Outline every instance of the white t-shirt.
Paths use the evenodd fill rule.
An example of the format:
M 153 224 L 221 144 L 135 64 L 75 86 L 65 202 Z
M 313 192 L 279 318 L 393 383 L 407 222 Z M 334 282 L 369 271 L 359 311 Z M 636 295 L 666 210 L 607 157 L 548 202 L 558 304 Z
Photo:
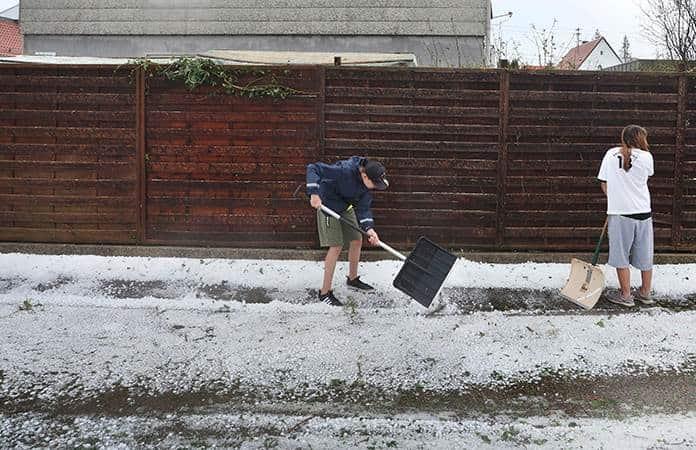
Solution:
M 635 148 L 631 149 L 631 167 L 628 172 L 624 170 L 621 147 L 608 149 L 602 161 L 598 176 L 599 180 L 607 183 L 607 197 L 608 201 L 607 214 L 614 215 L 638 214 L 651 212 L 651 203 L 649 190 L 647 184 L 648 177 L 654 175 L 654 161 L 651 153 Z

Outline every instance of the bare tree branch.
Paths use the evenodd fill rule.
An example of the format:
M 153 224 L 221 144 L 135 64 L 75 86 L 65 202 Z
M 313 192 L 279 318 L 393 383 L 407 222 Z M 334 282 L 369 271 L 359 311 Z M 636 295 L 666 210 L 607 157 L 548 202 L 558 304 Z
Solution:
M 644 7 L 640 7 L 647 21 L 643 28 L 648 38 L 652 43 L 665 52 L 668 58 L 686 63 L 696 60 L 696 0 L 647 0 Z
M 539 31 L 534 24 L 531 24 L 531 38 L 537 49 L 538 65 L 546 67 L 553 67 L 554 63 L 555 54 L 557 47 L 555 40 L 555 28 L 557 24 L 557 20 L 555 18 L 550 28 Z

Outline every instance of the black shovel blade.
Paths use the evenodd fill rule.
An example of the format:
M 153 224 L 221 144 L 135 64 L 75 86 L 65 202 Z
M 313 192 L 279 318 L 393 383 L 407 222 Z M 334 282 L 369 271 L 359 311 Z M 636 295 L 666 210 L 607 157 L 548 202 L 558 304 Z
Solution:
M 457 258 L 425 237 L 420 237 L 415 248 L 410 254 L 393 282 L 394 287 L 408 295 L 425 307 L 429 307 L 449 273 Z

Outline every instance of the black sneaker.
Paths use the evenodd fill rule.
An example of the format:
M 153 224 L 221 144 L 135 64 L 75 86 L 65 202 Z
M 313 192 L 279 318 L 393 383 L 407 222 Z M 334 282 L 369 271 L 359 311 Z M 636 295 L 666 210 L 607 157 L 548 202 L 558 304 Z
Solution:
M 352 280 L 348 277 L 347 278 L 347 285 L 352 288 L 364 291 L 369 291 L 375 289 L 370 285 L 361 281 L 359 276 Z
M 334 295 L 332 290 L 330 291 L 329 291 L 325 294 L 319 294 L 319 300 L 324 303 L 331 306 L 343 306 L 343 305 Z

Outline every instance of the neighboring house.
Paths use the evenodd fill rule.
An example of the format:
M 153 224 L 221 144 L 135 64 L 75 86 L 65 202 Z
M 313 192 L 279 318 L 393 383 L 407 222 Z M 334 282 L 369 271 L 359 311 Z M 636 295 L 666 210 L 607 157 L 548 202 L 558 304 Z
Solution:
M 591 41 L 585 41 L 580 45 L 570 50 L 562 59 L 557 68 L 565 70 L 601 70 L 604 68 L 623 63 L 621 59 L 603 36 Z
M 289 0 L 246 0 L 242 1 L 200 0 L 143 1 L 129 0 L 22 0 L 20 13 L 25 37 L 25 53 L 54 52 L 59 56 L 95 56 L 136 57 L 151 54 L 196 54 L 215 49 L 331 52 L 411 53 L 416 55 L 418 66 L 486 66 L 491 15 L 491 0 L 430 0 L 391 0 L 387 2 L 369 2 L 365 0 L 315 0 L 308 2 Z
M 19 25 L 19 1 L 13 2 L 4 2 L 0 8 L 0 56 L 9 56 L 22 54 L 23 50 L 23 41 L 21 29 Z

